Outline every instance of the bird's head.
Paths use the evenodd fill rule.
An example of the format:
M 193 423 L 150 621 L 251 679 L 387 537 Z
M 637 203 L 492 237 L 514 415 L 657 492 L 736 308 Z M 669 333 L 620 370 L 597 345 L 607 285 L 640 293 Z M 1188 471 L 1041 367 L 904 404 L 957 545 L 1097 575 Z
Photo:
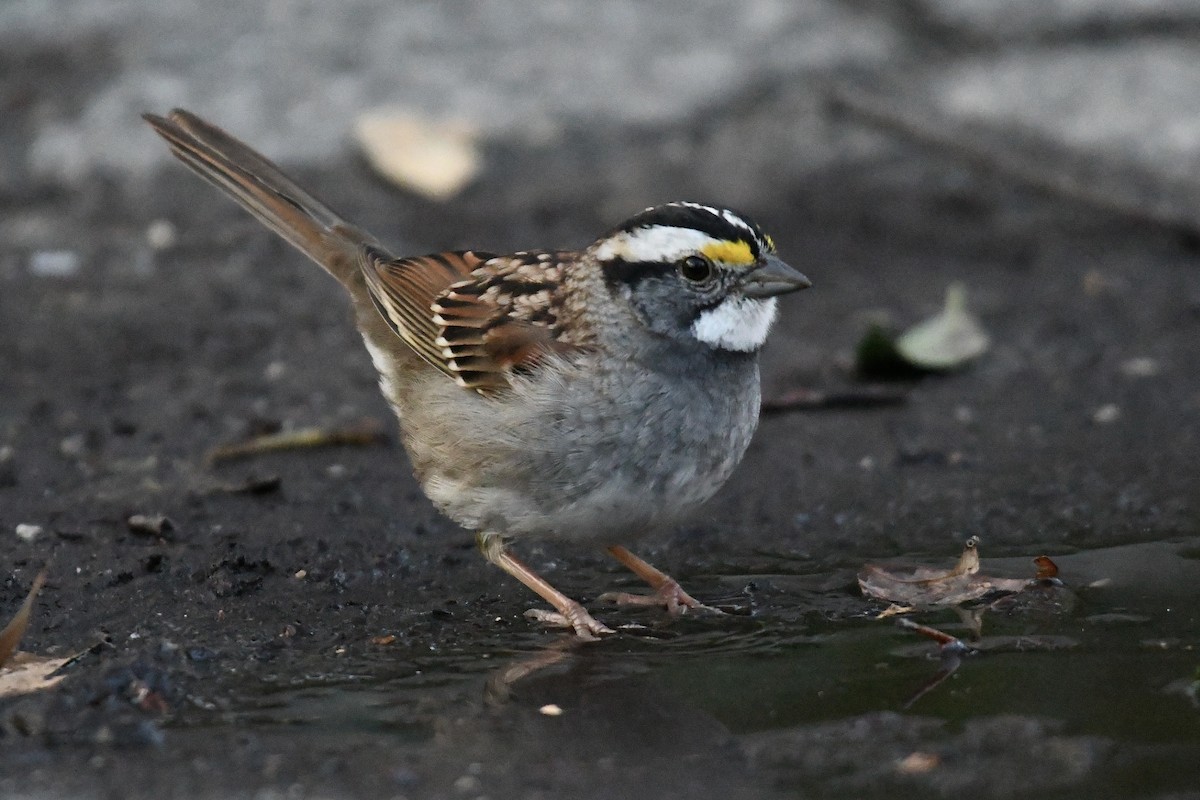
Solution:
M 589 250 L 600 266 L 609 291 L 629 305 L 638 321 L 654 333 L 726 351 L 753 353 L 763 345 L 776 313 L 776 296 L 811 286 L 807 278 L 777 257 L 773 240 L 745 215 L 725 208 L 686 202 L 675 202 L 647 209 L 629 219 L 592 244 Z

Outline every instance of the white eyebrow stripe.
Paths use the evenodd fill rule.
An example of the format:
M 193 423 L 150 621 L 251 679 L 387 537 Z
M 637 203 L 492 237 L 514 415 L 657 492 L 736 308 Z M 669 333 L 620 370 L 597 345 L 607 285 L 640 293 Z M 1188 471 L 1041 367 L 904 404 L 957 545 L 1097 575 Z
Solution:
M 623 231 L 602 242 L 595 251 L 596 258 L 603 261 L 613 260 L 618 258 L 628 263 L 651 262 L 673 262 L 700 251 L 707 245 L 718 243 L 717 239 L 695 229 L 660 225 L 654 225 L 630 231 Z

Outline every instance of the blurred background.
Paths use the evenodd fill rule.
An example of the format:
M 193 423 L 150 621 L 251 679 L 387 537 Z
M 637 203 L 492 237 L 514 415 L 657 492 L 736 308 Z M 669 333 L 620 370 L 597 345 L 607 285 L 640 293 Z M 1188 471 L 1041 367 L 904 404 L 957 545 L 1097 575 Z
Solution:
M 749 170 L 757 177 L 871 154 L 844 141 L 852 132 L 826 130 L 831 81 L 887 90 L 886 97 L 942 131 L 952 122 L 1020 132 L 1093 155 L 1113 155 L 1169 180 L 1197 166 L 1200 69 L 1194 47 L 1200 8 L 1187 0 L 910 0 L 904 3 L 830 0 L 751 0 L 739 4 L 669 0 L 649 6 L 634 2 L 349 2 L 336 9 L 303 0 L 193 4 L 131 0 L 11 0 L 0 6 L 7 147 L 0 187 L 24 180 L 71 182 L 98 171 L 142 176 L 167 158 L 145 135 L 138 113 L 183 105 L 214 119 L 283 162 L 318 162 L 346 148 L 353 121 L 370 108 L 401 107 L 439 120 L 463 120 L 487 139 L 544 145 L 574 131 L 636 128 L 690 139 L 745 118 L 786 128 L 764 144 L 772 130 L 728 131 L 739 143 L 719 152 L 734 164 L 692 164 L 699 185 Z
M 16 608 L 47 558 L 54 562 L 24 648 L 84 658 L 57 690 L 0 702 L 0 795 L 156 797 L 570 797 L 655 796 L 942 796 L 1009 797 L 1047 789 L 1075 796 L 1181 796 L 1197 786 L 1196 595 L 1200 516 L 1200 2 L 1192 0 L 700 0 L 621 1 L 0 0 L 0 564 L 2 609 Z M 581 246 L 644 206 L 684 198 L 740 207 L 761 223 L 815 288 L 787 299 L 762 360 L 767 415 L 741 469 L 695 522 L 638 548 L 698 596 L 736 611 L 730 625 L 595 613 L 652 629 L 584 654 L 568 653 L 522 618 L 529 597 L 476 555 L 469 535 L 439 516 L 418 491 L 337 286 L 182 167 L 139 117 L 182 105 L 264 152 L 397 252 Z M 990 650 L 905 713 L 899 707 L 931 674 L 930 645 L 879 621 L 854 578 L 864 563 L 901 557 L 951 564 L 968 536 L 980 536 L 984 570 L 1028 577 L 1030 557 L 1051 554 L 1075 598 L 989 617 Z M 955 282 L 987 344 L 943 374 L 864 370 L 862 344 L 872 329 L 891 336 L 937 314 Z M 595 552 L 531 543 L 519 552 L 562 589 L 588 602 L 623 579 Z M 210 465 L 212 448 L 268 431 L 365 430 L 365 443 Z M 558 666 L 498 711 L 479 702 L 488 670 L 533 655 Z

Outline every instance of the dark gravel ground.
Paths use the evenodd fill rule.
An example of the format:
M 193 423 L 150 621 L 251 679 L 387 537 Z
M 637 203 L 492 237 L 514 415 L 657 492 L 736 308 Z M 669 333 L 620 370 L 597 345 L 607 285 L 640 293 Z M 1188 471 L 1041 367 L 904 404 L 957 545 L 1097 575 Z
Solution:
M 219 796 L 606 797 L 618 796 L 763 797 L 799 786 L 821 795 L 864 796 L 904 789 L 1003 798 L 1037 784 L 1074 786 L 1111 754 L 1112 741 L 1062 732 L 1052 720 L 1003 715 L 948 729 L 936 718 L 882 713 L 745 734 L 640 673 L 648 664 L 671 673 L 671 655 L 630 636 L 537 674 L 506 704 L 488 670 L 558 642 L 521 618 L 531 599 L 474 553 L 471 536 L 437 516 L 415 485 L 338 287 L 209 188 L 175 167 L 146 185 L 96 177 L 74 188 L 11 184 L 0 202 L 8 237 L 0 246 L 0 609 L 15 608 L 42 564 L 52 564 L 24 649 L 62 655 L 92 647 L 56 689 L 0 703 L 0 793 L 10 796 L 160 797 Z M 746 205 L 816 288 L 787 300 L 764 362 L 766 394 L 859 387 L 848 366 L 856 342 L 879 312 L 901 327 L 937 311 L 947 283 L 962 279 L 995 346 L 964 373 L 895 385 L 907 401 L 894 407 L 777 414 L 766 418 L 741 470 L 694 524 L 641 545 L 703 597 L 733 595 L 756 574 L 805 574 L 818 592 L 777 596 L 759 611 L 778 632 L 799 619 L 823 618 L 836 630 L 868 611 L 843 578 L 846 568 L 902 554 L 954 554 L 961 539 L 978 534 L 992 555 L 1066 554 L 1200 533 L 1200 297 L 1196 239 L 1017 190 L 911 150 L 888 149 L 874 162 L 798 175 L 782 166 Z M 693 124 L 680 131 L 580 130 L 552 149 L 492 146 L 487 175 L 462 198 L 440 207 L 387 189 L 356 162 L 333 163 L 302 176 L 334 205 L 403 251 L 579 245 L 623 215 L 667 198 L 720 199 L 718 179 L 696 180 L 686 164 L 707 163 L 724 145 Z M 389 432 L 383 444 L 280 453 L 208 468 L 203 457 L 213 447 L 265 429 L 350 425 L 369 417 Z M 586 601 L 624 577 L 597 554 L 558 544 L 521 550 L 558 585 Z M 683 665 L 733 652 L 752 631 L 739 619 L 724 623 L 687 621 L 668 629 Z M 972 766 L 900 780 L 878 765 L 932 740 Z M 82 259 L 78 275 L 45 278 L 30 270 L 35 241 L 56 241 Z M 175 525 L 160 536 L 130 531 L 128 516 L 165 513 Z M 151 248 L 145 229 L 165 219 L 179 231 L 171 247 Z M 559 723 L 537 710 L 566 693 L 578 703 Z M 277 476 L 278 490 L 242 495 L 227 488 Z M 600 611 L 602 619 L 660 624 L 654 614 Z M 840 654 L 828 667 L 852 674 L 876 668 Z M 45 528 L 32 543 L 12 534 L 21 522 Z M 1132 359 L 1152 359 L 1152 375 L 1131 374 Z M 360 687 L 332 702 L 320 689 Z M 642 185 L 613 177 L 638 171 Z

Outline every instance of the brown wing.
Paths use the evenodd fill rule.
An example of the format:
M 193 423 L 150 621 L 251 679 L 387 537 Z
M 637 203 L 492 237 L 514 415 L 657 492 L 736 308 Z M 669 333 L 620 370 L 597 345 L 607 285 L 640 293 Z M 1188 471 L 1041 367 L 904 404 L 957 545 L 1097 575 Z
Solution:
M 566 269 L 578 255 L 574 253 L 533 251 L 492 258 L 474 272 L 470 278 L 452 285 L 434 300 L 435 321 L 442 327 L 438 341 L 460 385 L 485 393 L 510 387 L 513 374 L 533 369 L 550 354 L 566 355 L 586 345 L 578 330 L 566 325 L 561 315 L 561 287 Z
M 366 248 L 363 269 L 372 298 L 391 327 L 425 360 L 465 387 L 487 395 L 510 387 L 513 373 L 532 369 L 550 353 L 566 354 L 583 344 L 560 320 L 557 289 L 562 280 L 563 270 L 573 253 L 521 253 L 500 257 L 474 252 L 448 253 L 390 261 Z
M 467 251 L 442 253 L 394 260 L 376 248 L 364 247 L 360 256 L 360 267 L 372 300 L 386 322 L 422 359 L 452 377 L 456 377 L 438 341 L 442 327 L 434 320 L 433 301 L 450 286 L 463 280 L 488 259 L 492 254 Z

